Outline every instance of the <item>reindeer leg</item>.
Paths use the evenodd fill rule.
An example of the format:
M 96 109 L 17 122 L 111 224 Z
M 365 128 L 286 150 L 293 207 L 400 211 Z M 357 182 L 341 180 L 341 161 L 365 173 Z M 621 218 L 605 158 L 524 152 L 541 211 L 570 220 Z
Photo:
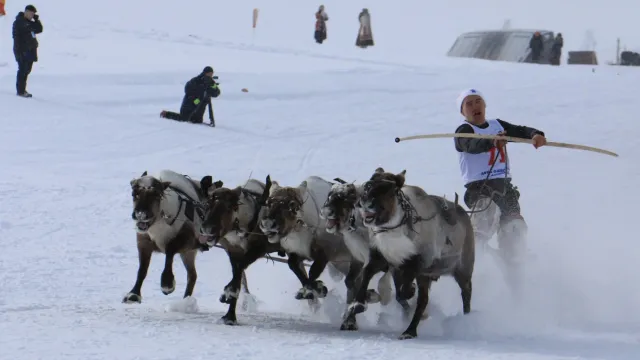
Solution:
M 349 270 L 344 280 L 345 285 L 347 289 L 347 296 L 346 303 L 349 304 L 353 302 L 355 298 L 355 292 L 356 292 L 360 282 L 362 281 L 362 273 L 364 266 L 364 264 L 354 260 L 351 260 Z
M 161 275 L 161 289 L 164 295 L 168 295 L 172 293 L 175 289 L 176 283 L 172 268 L 175 254 L 179 252 L 181 244 L 181 240 L 180 242 L 178 237 L 172 241 L 168 243 L 165 249 L 165 265 L 163 271 Z
M 139 265 L 135 284 L 127 295 L 126 294 L 122 301 L 124 303 L 141 303 L 142 296 L 141 295 L 141 288 L 147 274 L 153 251 L 153 244 L 147 236 L 143 235 L 137 235 L 137 246 L 139 262 Z
M 238 298 L 244 272 L 244 267 L 241 260 L 237 255 L 230 252 L 228 252 L 232 268 L 232 280 L 224 287 L 224 294 L 220 296 L 220 301 L 229 305 L 227 313 L 222 318 L 225 325 L 237 325 L 237 320 L 236 311 Z
M 251 294 L 248 288 L 247 277 L 246 279 L 246 274 L 243 270 L 241 281 L 241 288 L 243 288 L 245 293 L 247 294 Z
M 169 295 L 175 290 L 176 284 L 175 278 L 172 269 L 174 257 L 176 253 L 175 251 L 171 251 L 167 248 L 165 255 L 165 265 L 163 271 L 161 275 L 161 290 L 164 295 Z
M 318 298 L 323 298 L 327 296 L 328 290 L 322 281 L 318 279 L 325 269 L 328 262 L 326 254 L 322 251 L 318 251 L 314 256 L 314 261 L 309 270 L 309 282 L 306 286 L 307 292 L 304 297 L 304 299 L 311 300 Z
M 303 286 L 298 291 L 295 296 L 297 300 L 303 300 L 307 293 L 307 288 L 305 287 L 309 285 L 309 278 L 302 262 L 302 257 L 292 253 L 287 255 L 287 265 L 289 265 L 289 269 L 293 272 Z
M 471 309 L 472 284 L 471 277 L 465 274 L 461 271 L 456 271 L 454 274 L 454 278 L 461 290 L 461 294 L 463 305 L 463 313 L 466 314 L 470 313 Z
M 184 266 L 187 273 L 187 285 L 185 289 L 184 298 L 192 296 L 194 288 L 196 283 L 197 277 L 197 273 L 195 263 L 196 256 L 197 254 L 197 250 L 191 250 L 186 252 L 180 253 L 181 260 Z
M 402 307 L 404 316 L 408 319 L 410 314 L 411 307 L 408 301 L 410 299 L 415 295 L 415 287 L 412 280 L 409 284 L 406 284 L 403 272 L 399 269 L 392 269 L 394 285 L 396 289 L 396 300 L 400 305 Z
M 421 320 L 423 314 L 428 304 L 429 300 L 429 292 L 432 280 L 430 276 L 417 276 L 418 290 L 418 294 L 417 305 L 414 314 L 410 323 L 407 328 L 399 338 L 401 340 L 415 338 L 417 337 L 417 328 Z
M 396 288 L 396 299 L 402 307 L 405 318 L 408 319 L 410 315 L 410 306 L 408 302 L 415 294 L 416 290 L 413 282 L 417 274 L 421 268 L 422 260 L 419 255 L 412 257 L 406 261 L 398 268 L 394 270 L 394 281 Z
M 357 288 L 355 299 L 349 304 L 346 316 L 343 320 L 340 330 L 357 330 L 358 328 L 356 320 L 356 315 L 365 311 L 367 307 L 366 301 L 369 283 L 374 275 L 388 268 L 388 263 L 380 253 L 376 249 L 371 249 L 369 262 L 367 264 L 363 269 L 360 283 Z
M 226 250 L 230 263 L 232 271 L 232 278 L 228 284 L 224 288 L 223 293 L 218 300 L 222 303 L 231 304 L 232 299 L 237 299 L 239 295 L 243 274 L 243 269 L 241 265 L 241 260 L 232 251 Z
M 249 294 L 245 271 L 249 266 L 266 253 L 266 247 L 262 246 L 256 246 L 250 248 L 245 254 L 238 254 L 227 251 L 232 268 L 233 278 L 224 288 L 224 293 L 220 298 L 221 302 L 229 304 L 229 307 L 227 312 L 222 318 L 226 325 L 236 325 L 237 323 L 236 309 L 240 290 L 243 285 L 246 290 L 247 294 Z

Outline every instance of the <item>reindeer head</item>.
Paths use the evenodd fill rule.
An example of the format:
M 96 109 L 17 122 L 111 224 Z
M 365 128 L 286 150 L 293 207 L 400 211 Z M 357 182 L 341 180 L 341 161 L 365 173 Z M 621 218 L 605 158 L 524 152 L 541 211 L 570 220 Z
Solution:
M 321 217 L 326 220 L 326 231 L 330 233 L 335 233 L 349 227 L 352 214 L 355 209 L 356 204 L 358 200 L 358 193 L 356 185 L 343 183 L 333 185 L 328 195 L 326 200 L 321 209 L 320 214 Z
M 398 174 L 386 173 L 383 168 L 377 168 L 371 178 L 363 184 L 362 194 L 359 200 L 359 210 L 363 218 L 365 226 L 370 227 L 375 225 L 378 226 L 385 224 L 390 221 L 398 206 L 398 200 L 397 196 L 405 181 L 406 169 Z
M 223 182 L 219 181 L 213 182 L 212 176 L 204 176 L 200 182 L 200 186 L 203 193 L 206 197 L 206 204 L 203 217 L 204 219 L 200 229 L 200 242 L 205 243 L 210 242 L 217 243 L 222 236 L 232 227 L 235 212 L 238 210 L 240 191 L 232 190 L 223 187 Z
M 302 187 L 307 186 L 305 181 L 298 188 L 290 187 L 281 187 L 277 182 L 273 181 L 266 203 L 267 210 L 266 213 L 259 223 L 260 229 L 267 237 L 270 243 L 278 243 L 282 237 L 286 237 L 298 224 L 298 214 L 303 205 L 301 193 Z
M 133 207 L 132 218 L 136 223 L 136 230 L 140 233 L 146 233 L 161 214 L 161 202 L 164 196 L 164 192 L 169 186 L 171 182 L 163 182 L 149 175 L 148 176 L 146 170 L 140 177 L 129 181 L 132 189 Z

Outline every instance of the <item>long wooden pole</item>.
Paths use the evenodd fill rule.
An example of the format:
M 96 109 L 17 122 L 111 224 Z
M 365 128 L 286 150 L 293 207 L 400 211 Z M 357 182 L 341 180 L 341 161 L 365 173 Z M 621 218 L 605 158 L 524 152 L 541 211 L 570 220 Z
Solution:
M 403 141 L 419 139 L 440 138 L 453 138 L 457 137 L 505 140 L 512 142 L 534 144 L 534 140 L 530 139 L 521 138 L 506 136 L 490 135 L 466 133 L 442 133 L 440 134 L 433 134 L 417 135 L 405 137 L 396 137 L 395 140 L 396 143 Z M 582 145 L 557 142 L 550 142 L 548 141 L 545 146 L 549 146 L 582 150 L 590 151 L 607 155 L 618 157 L 619 155 L 613 152 L 606 150 L 594 147 Z

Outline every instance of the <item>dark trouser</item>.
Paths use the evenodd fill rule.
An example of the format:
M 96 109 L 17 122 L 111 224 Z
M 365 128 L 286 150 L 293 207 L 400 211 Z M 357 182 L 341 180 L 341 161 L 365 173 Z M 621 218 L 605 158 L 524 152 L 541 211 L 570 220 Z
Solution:
M 30 74 L 33 66 L 33 61 L 29 60 L 20 59 L 18 62 L 18 68 L 16 82 L 16 88 L 17 94 L 22 94 L 26 92 L 27 79 L 29 74 Z
M 194 123 L 203 123 L 203 119 L 204 113 L 208 104 L 202 101 L 198 106 L 194 105 L 192 106 L 188 103 L 182 105 L 179 113 L 167 111 L 163 114 L 165 118 L 174 120 L 179 121 L 188 121 Z
M 194 123 L 203 123 L 204 113 L 208 105 L 206 101 L 203 101 L 197 105 L 193 105 L 189 104 L 186 106 L 183 105 L 180 110 L 181 118 L 182 116 L 183 121 L 188 121 Z
M 531 52 L 532 56 L 531 59 L 532 63 L 539 63 L 541 59 L 541 52 L 539 51 L 533 51 Z
M 488 180 L 485 185 L 484 180 L 472 182 L 466 185 L 467 190 L 465 191 L 464 198 L 465 204 L 471 209 L 480 197 L 489 197 L 494 201 L 501 211 L 501 218 L 508 217 L 521 217 L 519 200 L 520 194 L 516 187 L 513 186 L 510 179 L 498 178 Z M 476 208 L 475 211 L 483 209 Z
M 314 37 L 317 43 L 322 44 L 325 39 L 326 41 L 327 36 L 326 29 L 323 28 L 323 29 L 316 30 L 314 33 Z
M 168 119 L 179 121 L 183 121 L 183 120 L 180 114 L 175 112 L 167 111 L 164 113 L 164 117 Z
M 526 241 L 527 225 L 520 213 L 519 197 L 521 193 L 511 184 L 510 179 L 499 178 L 488 180 L 483 187 L 484 180 L 470 183 L 466 185 L 467 189 L 464 196 L 464 203 L 475 212 L 470 215 L 477 245 L 486 245 L 494 234 L 498 234 L 498 242 L 499 248 L 504 250 L 508 261 L 516 261 L 523 254 L 526 247 Z

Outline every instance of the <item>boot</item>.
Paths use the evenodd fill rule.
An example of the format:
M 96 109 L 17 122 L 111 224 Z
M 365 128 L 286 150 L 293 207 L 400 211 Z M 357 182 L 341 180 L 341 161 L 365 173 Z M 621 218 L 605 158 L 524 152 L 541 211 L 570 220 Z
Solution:
M 505 279 L 517 300 L 522 294 L 522 284 L 524 280 L 524 276 L 527 248 L 527 239 L 528 227 L 524 219 L 520 216 L 501 219 L 498 237 L 499 251 L 505 265 Z

